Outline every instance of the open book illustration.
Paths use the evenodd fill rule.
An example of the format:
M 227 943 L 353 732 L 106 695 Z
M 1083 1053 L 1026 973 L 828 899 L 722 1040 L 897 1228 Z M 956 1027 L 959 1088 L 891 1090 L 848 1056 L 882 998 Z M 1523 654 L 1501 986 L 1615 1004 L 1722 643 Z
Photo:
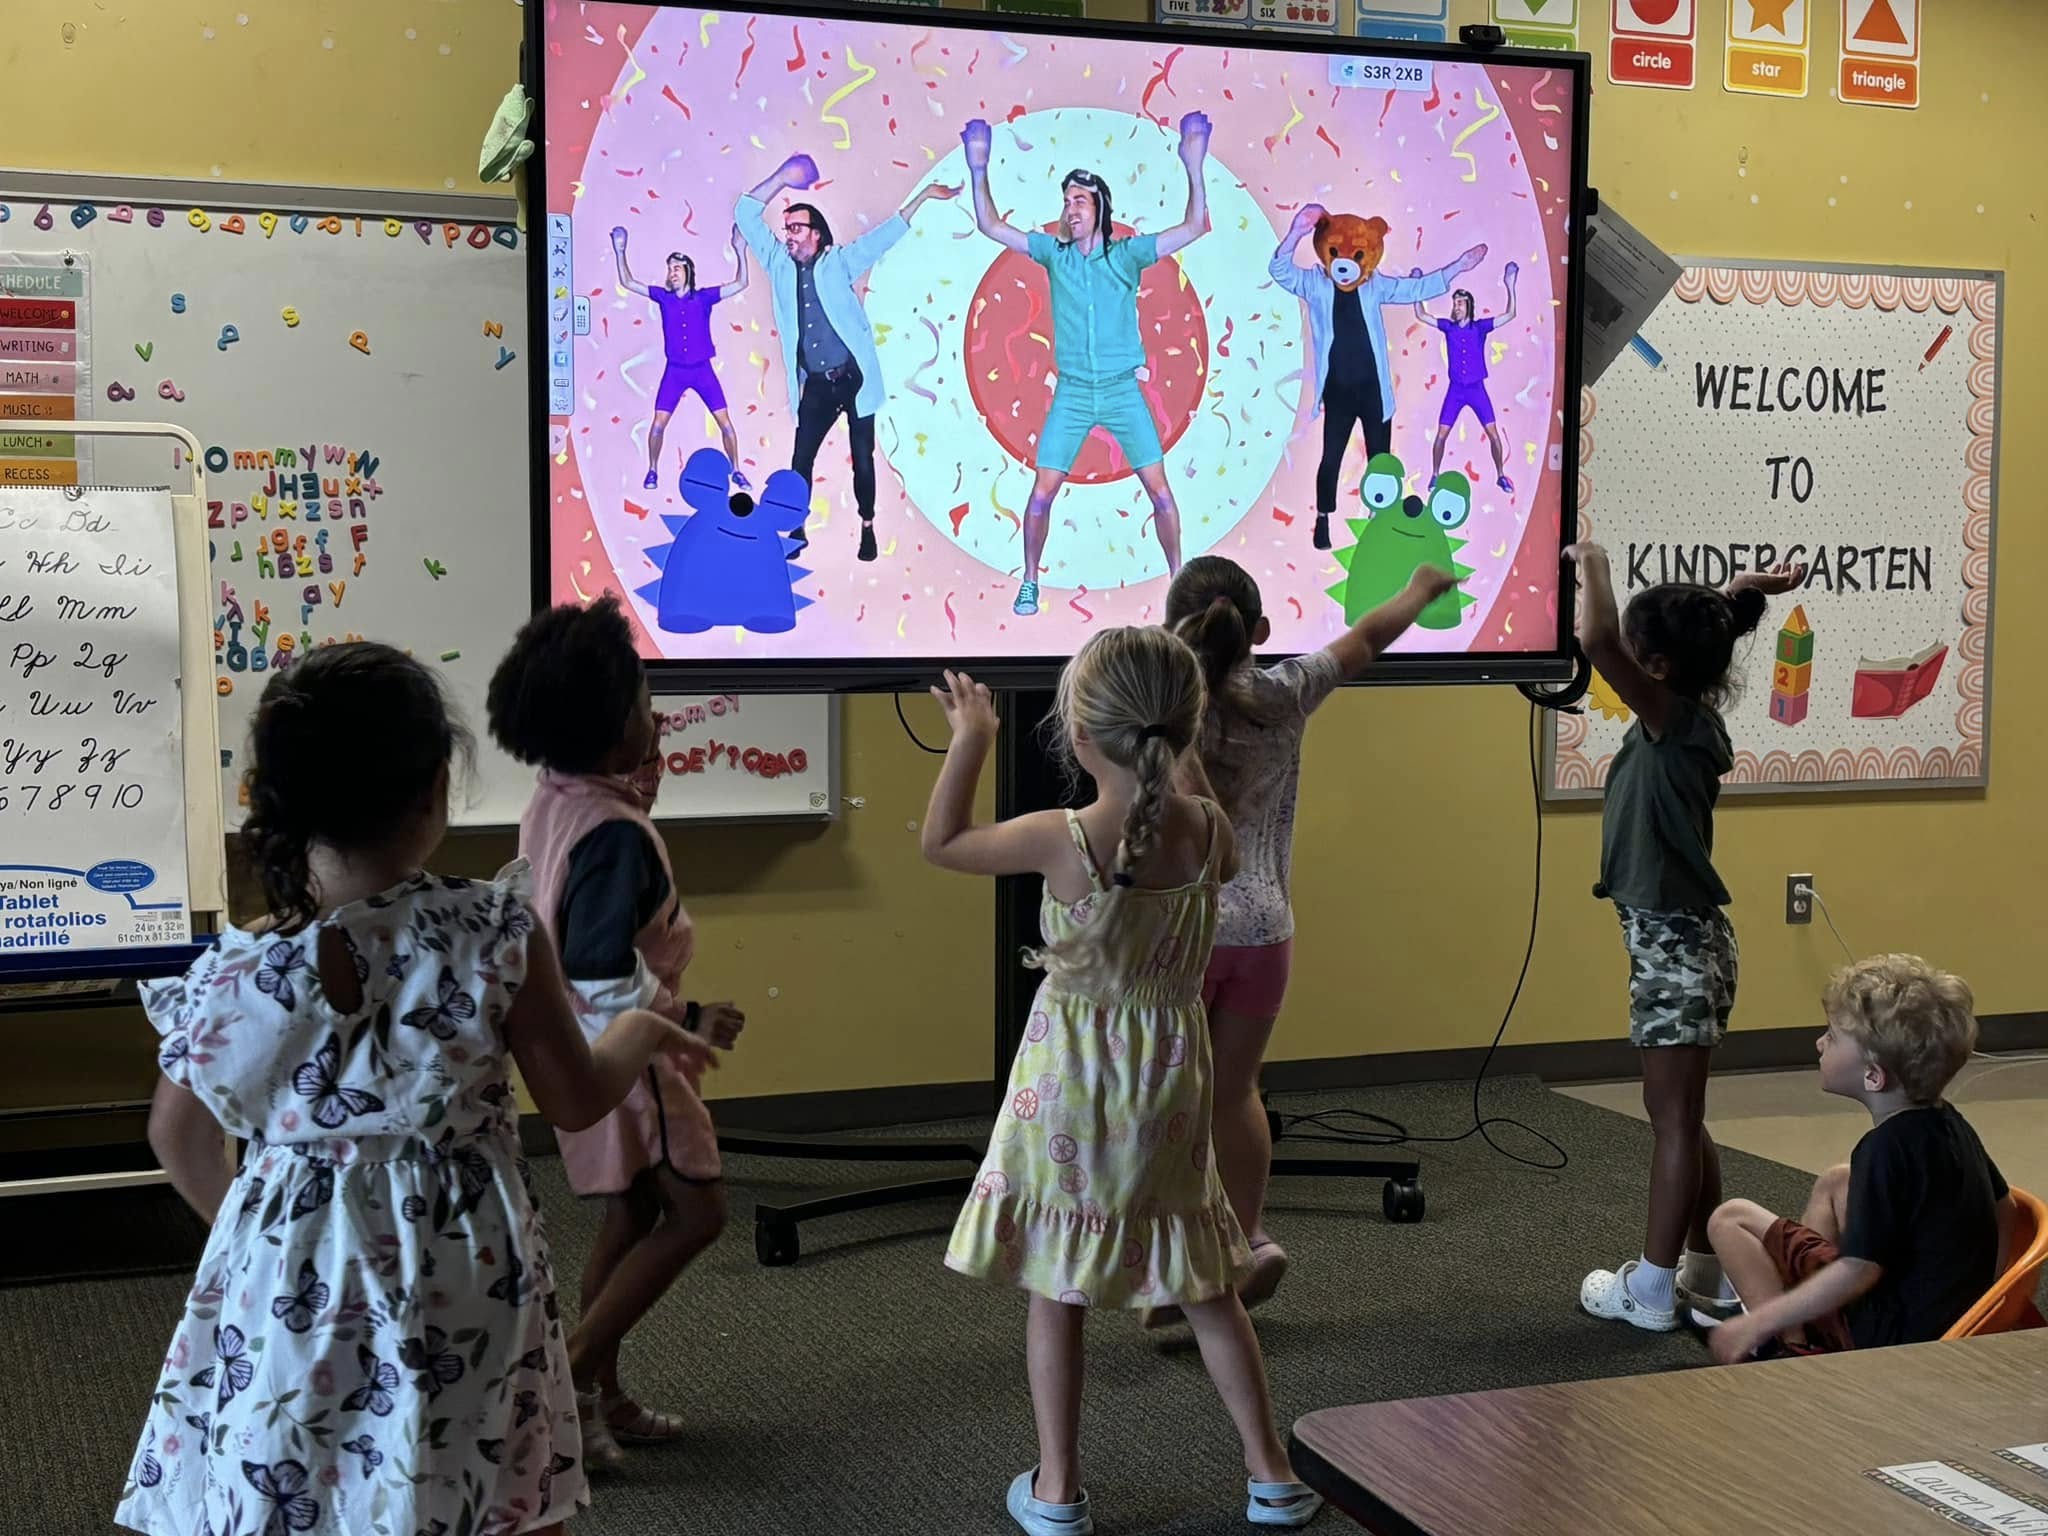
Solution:
M 1933 692 L 1949 649 L 1945 642 L 1933 642 L 1913 655 L 1881 660 L 1861 659 L 1854 676 L 1851 715 L 1856 718 L 1898 718 Z

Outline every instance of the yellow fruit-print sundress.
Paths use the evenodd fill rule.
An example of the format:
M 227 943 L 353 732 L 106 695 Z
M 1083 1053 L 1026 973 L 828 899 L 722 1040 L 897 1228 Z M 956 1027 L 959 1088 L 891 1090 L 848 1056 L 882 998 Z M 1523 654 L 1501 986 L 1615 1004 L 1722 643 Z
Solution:
M 1212 1061 L 1200 989 L 1214 939 L 1218 895 L 1216 808 L 1203 801 L 1210 825 L 1209 849 L 1197 880 L 1171 889 L 1126 888 L 1100 973 L 1084 984 L 1053 974 L 1041 984 L 981 1173 L 951 1235 L 947 1267 L 1078 1306 L 1135 1307 L 1206 1301 L 1228 1292 L 1251 1267 L 1247 1242 L 1225 1196 L 1211 1153 Z M 1092 884 L 1090 894 L 1070 906 L 1044 894 L 1040 925 L 1047 944 L 1058 944 L 1089 921 L 1108 891 L 1072 811 L 1067 826 Z

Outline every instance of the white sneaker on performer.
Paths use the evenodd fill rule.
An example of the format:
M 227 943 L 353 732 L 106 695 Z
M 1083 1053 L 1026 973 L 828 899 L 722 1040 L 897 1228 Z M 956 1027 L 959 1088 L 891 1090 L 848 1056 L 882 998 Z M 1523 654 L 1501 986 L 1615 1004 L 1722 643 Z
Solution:
M 1601 1269 L 1591 1272 L 1582 1283 L 1579 1305 L 1590 1315 L 1598 1319 L 1623 1321 L 1647 1331 L 1670 1332 L 1681 1327 L 1674 1307 L 1652 1308 L 1639 1301 L 1629 1288 L 1629 1278 L 1641 1265 L 1641 1260 L 1629 1260 L 1618 1271 Z

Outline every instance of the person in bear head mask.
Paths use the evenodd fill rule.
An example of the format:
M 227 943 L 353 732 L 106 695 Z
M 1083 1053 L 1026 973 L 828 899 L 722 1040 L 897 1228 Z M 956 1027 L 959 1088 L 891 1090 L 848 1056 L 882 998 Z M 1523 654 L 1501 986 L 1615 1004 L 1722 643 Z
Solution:
M 1394 277 L 1379 270 L 1389 225 L 1381 218 L 1331 213 L 1311 202 L 1299 209 L 1269 262 L 1269 278 L 1302 301 L 1309 315 L 1315 385 L 1314 406 L 1323 414 L 1323 445 L 1317 473 L 1314 548 L 1330 548 L 1329 518 L 1336 508 L 1339 472 L 1355 426 L 1364 430 L 1368 456 L 1391 452 L 1394 396 L 1382 307 L 1391 304 L 1417 304 L 1445 294 L 1455 279 L 1484 261 L 1487 247 L 1474 246 L 1448 265 L 1420 276 Z M 1303 268 L 1294 263 L 1295 247 L 1312 234 L 1317 265 Z

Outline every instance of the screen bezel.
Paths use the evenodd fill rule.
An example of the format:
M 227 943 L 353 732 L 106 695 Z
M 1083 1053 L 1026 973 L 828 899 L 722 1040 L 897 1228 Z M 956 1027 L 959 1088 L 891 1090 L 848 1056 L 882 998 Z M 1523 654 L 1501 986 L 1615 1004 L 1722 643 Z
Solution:
M 1584 262 L 1592 59 L 1588 53 L 1410 43 L 1320 34 L 1057 18 L 927 6 L 878 8 L 823 0 L 751 0 L 720 9 L 777 18 L 919 23 L 935 28 L 1011 31 L 1077 38 L 1161 43 L 1231 39 L 1234 46 L 1290 53 L 1357 54 L 1458 63 L 1503 63 L 1563 73 L 1572 103 L 1570 218 L 1566 232 L 1566 282 L 1560 494 L 1560 549 L 1577 537 Z M 656 691 L 863 693 L 923 688 L 945 667 L 963 668 L 994 687 L 1049 687 L 1068 656 L 942 656 L 836 660 L 643 658 Z M 1574 585 L 1559 571 L 1556 632 L 1550 650 L 1507 653 L 1389 653 L 1357 680 L 1369 684 L 1558 683 L 1573 677 L 1572 637 Z M 537 148 L 521 167 L 527 179 L 528 327 L 545 362 L 547 326 L 545 235 L 548 212 L 546 13 L 551 7 L 528 3 L 523 63 L 533 107 Z M 528 368 L 533 605 L 536 613 L 553 604 L 552 491 L 547 369 L 539 364 Z M 704 8 L 700 0 L 626 0 L 653 9 Z

